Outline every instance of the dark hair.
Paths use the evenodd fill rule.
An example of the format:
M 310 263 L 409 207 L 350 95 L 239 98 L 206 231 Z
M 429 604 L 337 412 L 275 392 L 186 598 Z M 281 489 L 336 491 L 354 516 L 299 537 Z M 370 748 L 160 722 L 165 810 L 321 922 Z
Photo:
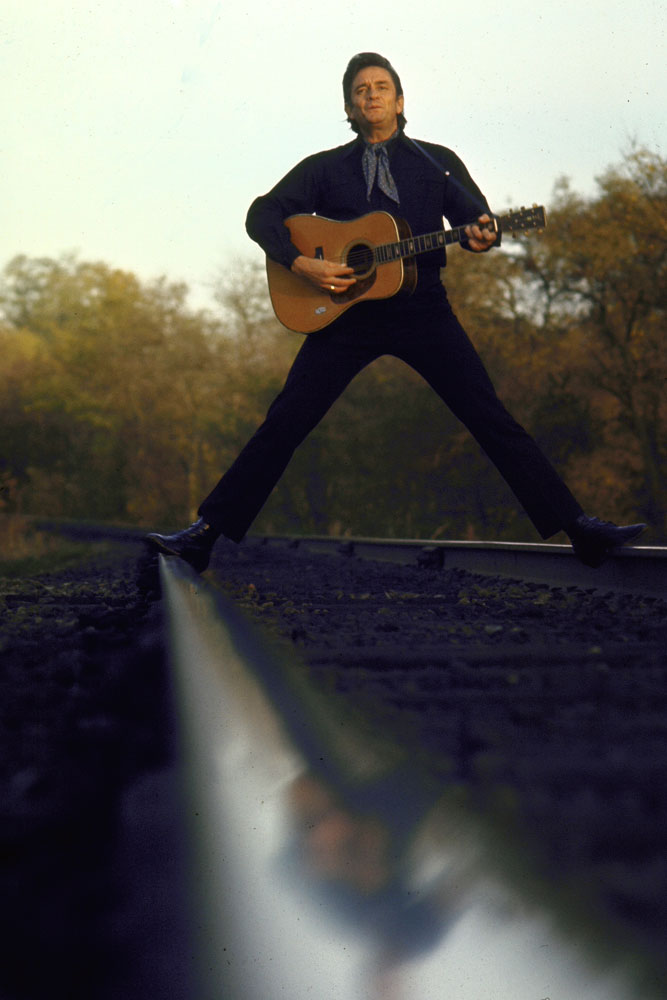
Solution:
M 351 105 L 352 101 L 351 87 L 354 79 L 359 71 L 367 67 L 376 66 L 387 70 L 391 76 L 395 86 L 397 98 L 403 96 L 401 81 L 396 71 L 388 60 L 379 54 L 371 51 L 355 54 L 349 62 L 343 77 L 343 88 L 345 105 Z M 399 130 L 404 130 L 406 123 L 406 119 L 402 111 L 397 118 Z M 348 121 L 355 132 L 359 132 L 359 126 L 348 117 Z

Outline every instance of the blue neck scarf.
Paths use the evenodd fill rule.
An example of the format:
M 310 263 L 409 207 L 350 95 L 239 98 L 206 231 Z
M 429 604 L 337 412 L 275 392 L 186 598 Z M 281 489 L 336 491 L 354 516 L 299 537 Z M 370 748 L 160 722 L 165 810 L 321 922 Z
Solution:
M 389 139 L 376 143 L 366 143 L 362 159 L 362 165 L 367 188 L 367 198 L 370 202 L 371 193 L 376 179 L 378 186 L 383 193 L 398 204 L 399 198 L 397 187 L 391 174 L 387 149 L 387 145 L 393 140 L 398 133 L 396 131 Z

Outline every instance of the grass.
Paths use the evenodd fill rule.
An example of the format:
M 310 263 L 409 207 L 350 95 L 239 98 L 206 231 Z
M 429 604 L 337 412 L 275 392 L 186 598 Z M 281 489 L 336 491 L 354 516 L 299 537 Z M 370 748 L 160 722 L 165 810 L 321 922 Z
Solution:
M 39 530 L 33 527 L 29 520 L 19 515 L 11 514 L 0 514 L 0 577 L 9 578 L 34 576 L 56 572 L 78 565 L 95 554 L 108 550 L 108 543 L 77 542 L 55 534 Z

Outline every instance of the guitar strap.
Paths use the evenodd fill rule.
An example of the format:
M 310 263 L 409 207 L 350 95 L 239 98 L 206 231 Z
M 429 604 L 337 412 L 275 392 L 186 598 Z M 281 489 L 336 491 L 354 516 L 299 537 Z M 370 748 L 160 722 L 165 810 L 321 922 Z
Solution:
M 426 150 L 413 137 L 405 136 L 419 152 L 442 174 L 447 178 L 448 182 L 453 184 L 470 199 L 476 202 L 480 210 L 480 215 L 489 212 L 488 208 L 475 196 L 467 189 Z

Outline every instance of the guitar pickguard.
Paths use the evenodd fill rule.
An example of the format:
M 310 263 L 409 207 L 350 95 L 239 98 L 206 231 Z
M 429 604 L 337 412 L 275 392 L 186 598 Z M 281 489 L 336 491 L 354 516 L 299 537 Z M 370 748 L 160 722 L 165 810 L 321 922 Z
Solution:
M 356 283 L 344 291 L 339 293 L 331 293 L 330 297 L 333 302 L 346 303 L 352 302 L 368 292 L 368 290 L 375 284 L 377 273 L 374 269 L 366 278 L 357 278 Z

